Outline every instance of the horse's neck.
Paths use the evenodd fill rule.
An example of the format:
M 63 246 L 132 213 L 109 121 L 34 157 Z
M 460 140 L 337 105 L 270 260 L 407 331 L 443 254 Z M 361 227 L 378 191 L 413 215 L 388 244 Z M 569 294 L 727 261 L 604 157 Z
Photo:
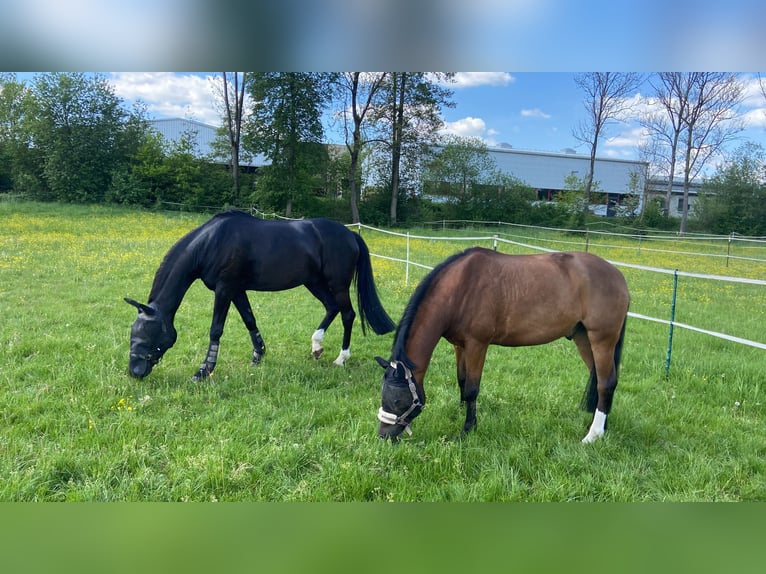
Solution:
M 158 308 L 172 321 L 186 293 L 198 275 L 192 271 L 185 258 L 181 258 L 175 264 L 168 268 L 160 268 L 155 278 L 148 302 L 153 304 Z
M 418 382 L 422 385 L 424 381 L 425 374 L 436 346 L 444 333 L 444 330 L 432 320 L 422 320 L 421 317 L 416 317 L 411 326 L 405 347 L 405 351 L 408 359 L 415 365 L 414 373 Z

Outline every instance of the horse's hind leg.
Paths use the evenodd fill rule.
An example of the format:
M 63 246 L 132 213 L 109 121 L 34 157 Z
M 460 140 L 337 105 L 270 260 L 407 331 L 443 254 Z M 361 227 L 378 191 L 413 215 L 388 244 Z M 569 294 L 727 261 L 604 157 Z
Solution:
M 593 367 L 590 384 L 590 392 L 592 396 L 593 376 L 593 370 L 596 378 L 596 397 L 591 397 L 590 403 L 595 402 L 594 415 L 592 422 L 586 435 L 582 440 L 583 444 L 593 442 L 603 435 L 606 429 L 607 417 L 610 411 L 617 382 L 616 369 L 614 359 L 614 345 L 602 341 L 595 343 L 591 343 Z
M 247 294 L 243 291 L 232 299 L 250 335 L 253 346 L 253 354 L 252 365 L 256 365 L 260 363 L 266 351 L 265 343 L 258 329 L 257 325 Z
M 322 303 L 325 308 L 325 315 L 315 331 L 312 335 L 311 340 L 311 349 L 312 355 L 315 359 L 319 359 L 323 353 L 323 341 L 326 330 L 333 321 L 340 311 L 335 299 L 327 286 L 315 285 L 311 284 L 306 286 L 309 291 Z
M 336 301 L 340 308 L 341 317 L 344 330 L 340 354 L 334 362 L 335 365 L 343 366 L 348 358 L 350 358 L 350 344 L 353 325 L 356 315 L 352 306 L 349 292 L 347 290 L 336 295 Z

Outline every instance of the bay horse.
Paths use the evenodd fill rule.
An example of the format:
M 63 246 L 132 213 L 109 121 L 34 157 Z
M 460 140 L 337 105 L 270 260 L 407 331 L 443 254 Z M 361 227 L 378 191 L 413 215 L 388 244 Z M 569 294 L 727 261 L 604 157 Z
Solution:
M 214 293 L 214 307 L 206 358 L 193 377 L 198 380 L 210 376 L 216 365 L 220 341 L 231 302 L 236 307 L 250 335 L 253 346 L 253 364 L 258 364 L 267 350 L 257 325 L 246 291 L 282 291 L 303 285 L 324 305 L 326 313 L 311 338 L 311 352 L 317 360 L 323 352 L 322 342 L 325 332 L 337 315 L 341 315 L 344 330 L 340 354 L 334 363 L 342 366 L 350 356 L 350 343 L 353 323 L 356 316 L 349 293 L 352 280 L 356 283 L 357 300 L 363 334 L 368 324 L 377 335 L 393 331 L 395 325 L 384 309 L 377 293 L 367 246 L 361 237 L 338 222 L 323 218 L 283 221 L 262 220 L 240 211 L 229 211 L 217 215 L 184 236 L 168 251 L 155 275 L 147 304 L 128 298 L 124 300 L 138 309 L 138 316 L 131 328 L 129 371 L 136 378 L 146 377 L 176 340 L 174 318 L 185 294 L 197 278 Z
M 616 386 L 629 302 L 629 294 L 624 275 L 611 264 L 595 255 L 582 252 L 510 255 L 475 247 L 449 257 L 430 272 L 414 291 L 397 326 L 390 360 L 374 357 L 385 370 L 382 380 L 378 435 L 396 441 L 403 430 L 411 434 L 409 425 L 425 406 L 424 378 L 435 347 L 442 337 L 454 346 L 457 366 L 457 379 L 461 400 L 467 404 L 463 433 L 469 432 L 477 424 L 476 405 L 488 345 L 515 347 L 544 344 L 563 337 L 573 340 L 590 374 L 581 406 L 594 414 L 590 427 L 582 442 L 589 444 L 604 434 Z

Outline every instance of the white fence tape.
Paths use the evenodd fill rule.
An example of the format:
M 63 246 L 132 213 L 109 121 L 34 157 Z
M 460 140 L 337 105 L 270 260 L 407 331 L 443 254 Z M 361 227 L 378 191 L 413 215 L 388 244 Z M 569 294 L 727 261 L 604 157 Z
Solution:
M 386 234 L 404 237 L 410 239 L 430 240 L 469 241 L 473 242 L 486 241 L 491 241 L 511 244 L 526 248 L 547 252 L 555 252 L 556 250 L 510 240 L 495 236 L 471 237 L 439 237 L 417 236 L 388 231 L 356 223 L 354 226 Z M 705 279 L 766 286 L 766 280 L 761 280 L 686 272 L 613 261 L 609 261 L 614 265 L 651 272 Z M 683 323 L 656 318 L 636 313 L 631 312 L 627 314 L 632 317 L 690 330 L 718 338 L 745 345 L 766 350 L 766 344 L 722 333 L 704 329 Z M 415 266 L 429 270 L 433 269 L 433 267 L 409 260 L 401 259 L 370 253 L 371 256 Z

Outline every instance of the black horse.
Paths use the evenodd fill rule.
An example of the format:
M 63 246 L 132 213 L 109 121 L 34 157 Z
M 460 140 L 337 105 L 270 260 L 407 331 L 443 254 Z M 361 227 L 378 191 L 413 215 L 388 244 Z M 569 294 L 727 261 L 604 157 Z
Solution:
M 253 363 L 258 365 L 266 349 L 245 291 L 281 291 L 304 285 L 324 306 L 327 312 L 311 338 L 313 357 L 321 356 L 324 332 L 340 312 L 344 328 L 341 350 L 334 364 L 343 365 L 348 358 L 352 328 L 356 314 L 352 306 L 349 290 L 353 279 L 356 283 L 358 305 L 363 332 L 368 324 L 377 335 L 391 332 L 395 326 L 381 304 L 374 282 L 368 248 L 362 238 L 338 222 L 322 218 L 293 221 L 270 221 L 258 219 L 240 211 L 230 211 L 215 216 L 183 237 L 169 250 L 156 273 L 147 305 L 128 298 L 124 300 L 139 309 L 131 330 L 129 373 L 138 378 L 146 377 L 176 340 L 174 318 L 184 296 L 193 282 L 198 278 L 215 294 L 209 346 L 206 358 L 193 378 L 200 379 L 209 376 L 215 368 L 220 340 L 229 308 L 233 302 L 250 334 L 253 345 Z

